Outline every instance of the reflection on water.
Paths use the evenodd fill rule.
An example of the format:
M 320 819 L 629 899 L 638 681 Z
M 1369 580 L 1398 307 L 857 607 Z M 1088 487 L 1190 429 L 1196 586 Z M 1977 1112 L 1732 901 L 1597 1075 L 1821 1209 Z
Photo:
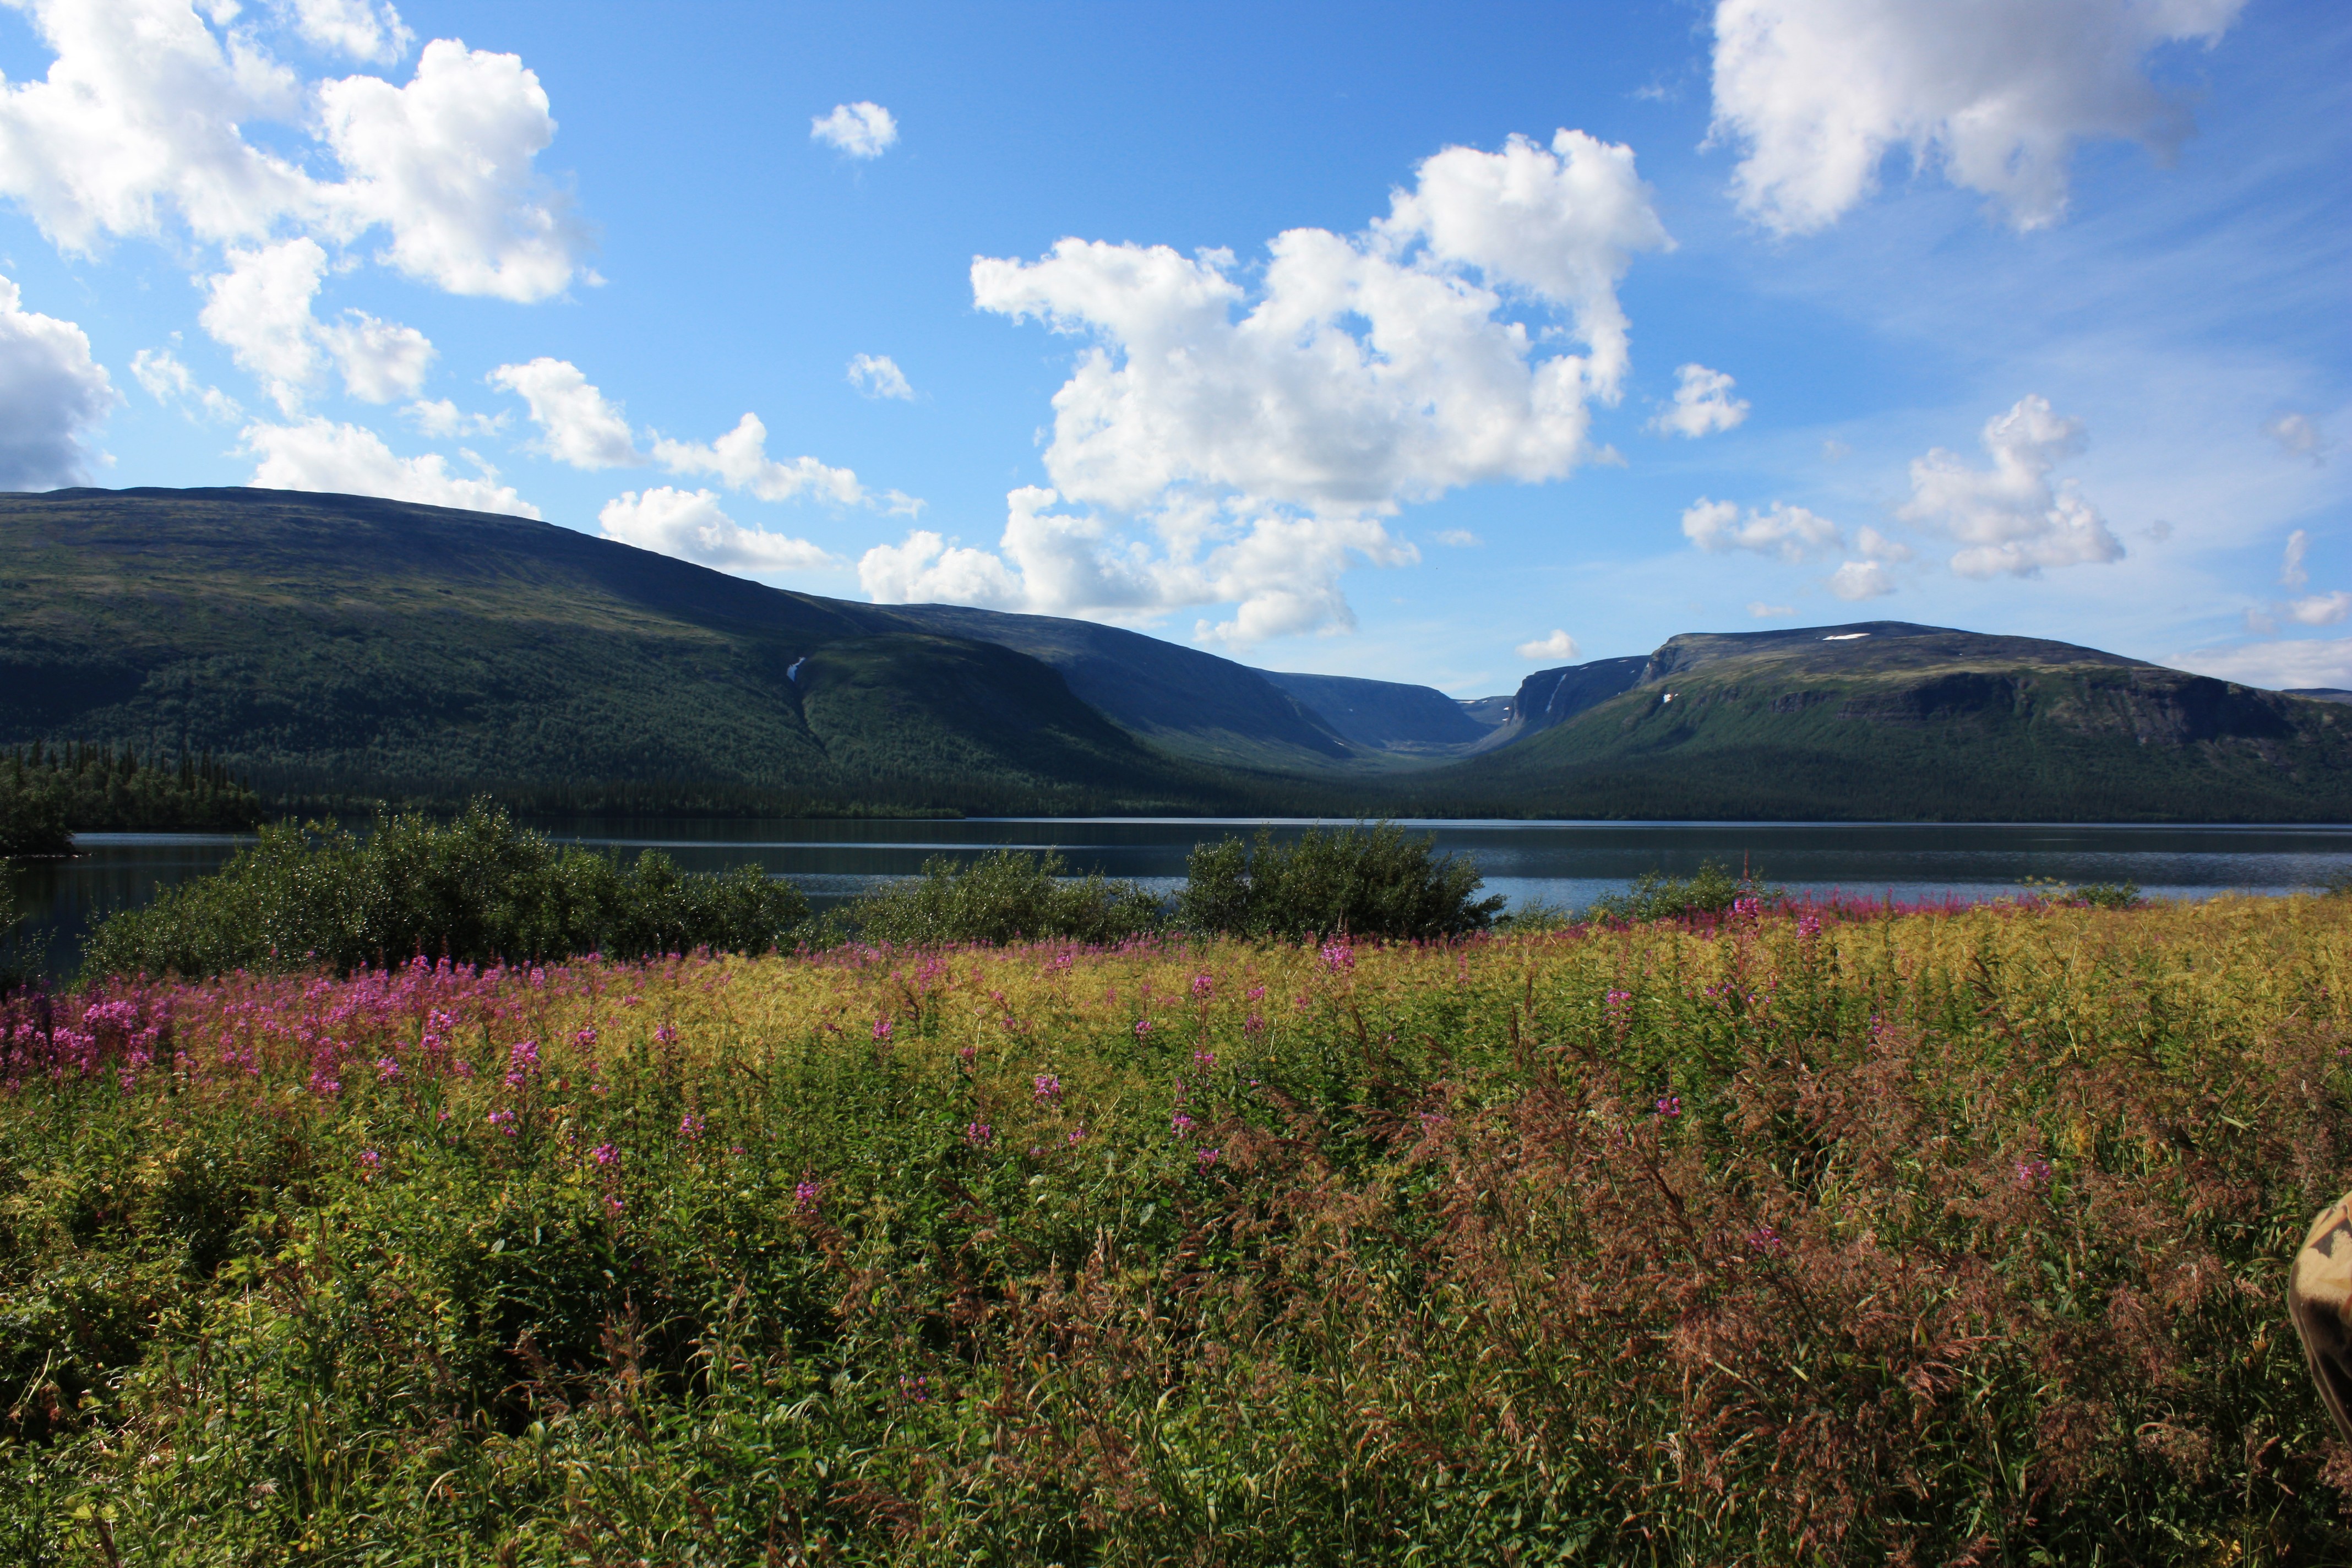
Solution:
M 1429 821 L 1404 825 L 1435 836 L 1441 849 L 1475 858 L 1493 890 L 1518 908 L 1535 900 L 1574 909 L 1653 868 L 1686 876 L 1709 858 L 1794 889 L 1887 895 L 1906 900 L 1997 898 L 2038 879 L 2074 882 L 2137 882 L 2150 895 L 2184 899 L 2231 889 L 2283 893 L 2352 875 L 2352 827 Z M 912 875 L 936 856 L 965 862 L 994 847 L 1059 851 L 1077 873 L 1096 870 L 1173 893 L 1195 842 L 1255 830 L 1254 821 L 1130 818 L 934 821 L 796 820 L 756 822 L 658 819 L 539 824 L 556 838 L 634 855 L 656 847 L 688 870 L 720 870 L 749 861 L 792 879 L 823 909 L 886 880 Z M 215 868 L 248 839 L 233 835 L 80 835 L 72 860 L 26 863 L 15 876 L 20 903 L 48 928 L 52 967 L 69 968 L 81 934 L 104 913 L 146 902 L 159 888 Z M 1293 837 L 1311 824 L 1303 819 L 1273 822 L 1276 836 Z

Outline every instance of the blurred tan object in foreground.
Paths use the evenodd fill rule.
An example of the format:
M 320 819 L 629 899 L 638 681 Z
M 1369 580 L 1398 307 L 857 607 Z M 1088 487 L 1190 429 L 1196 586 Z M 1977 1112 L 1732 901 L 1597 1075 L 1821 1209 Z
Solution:
M 2352 1194 L 2347 1194 L 2318 1215 L 2295 1259 L 2289 1289 L 2289 1311 L 2304 1344 L 2313 1378 L 2343 1437 L 2352 1443 Z

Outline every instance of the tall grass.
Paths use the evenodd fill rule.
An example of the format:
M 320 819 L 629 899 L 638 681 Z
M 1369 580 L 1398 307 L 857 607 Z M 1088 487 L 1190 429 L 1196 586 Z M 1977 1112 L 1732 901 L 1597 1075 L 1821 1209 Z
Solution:
M 0 1094 L 0 1560 L 47 1563 L 2340 1563 L 2352 1458 L 2329 1434 L 2281 1312 L 2284 1265 L 2309 1214 L 2352 1182 L 2352 933 L 2333 902 L 2297 898 L 2116 911 L 2047 904 L 1863 919 L 1807 908 L 1409 946 L 1139 939 L 1117 948 L 845 949 L 814 955 L 474 970 L 444 966 L 112 987 L 10 1015 Z

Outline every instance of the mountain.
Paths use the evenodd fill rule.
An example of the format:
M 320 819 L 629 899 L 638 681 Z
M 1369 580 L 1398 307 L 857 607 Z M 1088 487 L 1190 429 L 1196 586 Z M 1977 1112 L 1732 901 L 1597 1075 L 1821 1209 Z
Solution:
M 1243 667 L 1129 633 L 1046 622 L 1033 644 L 1062 637 L 1097 650 L 1068 671 L 1107 700 L 1081 700 L 1063 670 L 997 638 L 952 635 L 975 612 L 904 611 L 790 593 L 541 522 L 370 499 L 246 489 L 83 491 L 0 497 L 0 745 L 70 739 L 212 752 L 271 793 L 331 800 L 375 795 L 445 799 L 481 787 L 548 808 L 1128 810 L 1247 810 L 1258 785 L 1150 743 L 1146 726 L 1114 722 L 1122 711 L 1162 720 L 1167 694 L 1129 675 L 1206 662 L 1242 695 L 1203 706 L 1199 730 L 1255 721 L 1265 749 L 1346 754 L 1345 742 Z M 1261 712 L 1233 717 L 1255 687 Z
M 1513 723 L 1532 727 L 1498 750 L 1411 781 L 1423 798 L 1466 808 L 1480 801 L 1540 816 L 1641 817 L 2304 821 L 2352 819 L 2352 717 L 2336 703 L 2252 689 L 2065 643 L 1885 621 L 1787 631 L 1676 636 L 1640 662 L 1618 659 L 1543 672 L 1522 686 Z
M 1265 679 L 1318 715 L 1351 744 L 1369 751 L 1400 753 L 1459 754 L 1489 736 L 1491 728 L 1468 715 L 1463 704 L 1429 687 L 1351 678 L 1258 671 Z

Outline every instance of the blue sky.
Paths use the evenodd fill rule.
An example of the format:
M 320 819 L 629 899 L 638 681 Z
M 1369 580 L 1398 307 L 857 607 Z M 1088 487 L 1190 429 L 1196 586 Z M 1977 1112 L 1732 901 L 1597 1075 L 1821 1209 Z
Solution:
M 1671 634 L 1893 618 L 2064 638 L 2269 685 L 2352 685 L 2352 12 L 2265 0 L 1725 0 L 1719 5 L 780 7 L 564 5 L 11 0 L 0 20 L 0 272 L 17 291 L 0 328 L 0 486 L 283 484 L 528 511 L 803 590 L 853 598 L 939 598 L 1116 621 L 1269 667 L 1422 681 L 1464 697 L 1509 689 L 1534 668 L 1646 650 Z

